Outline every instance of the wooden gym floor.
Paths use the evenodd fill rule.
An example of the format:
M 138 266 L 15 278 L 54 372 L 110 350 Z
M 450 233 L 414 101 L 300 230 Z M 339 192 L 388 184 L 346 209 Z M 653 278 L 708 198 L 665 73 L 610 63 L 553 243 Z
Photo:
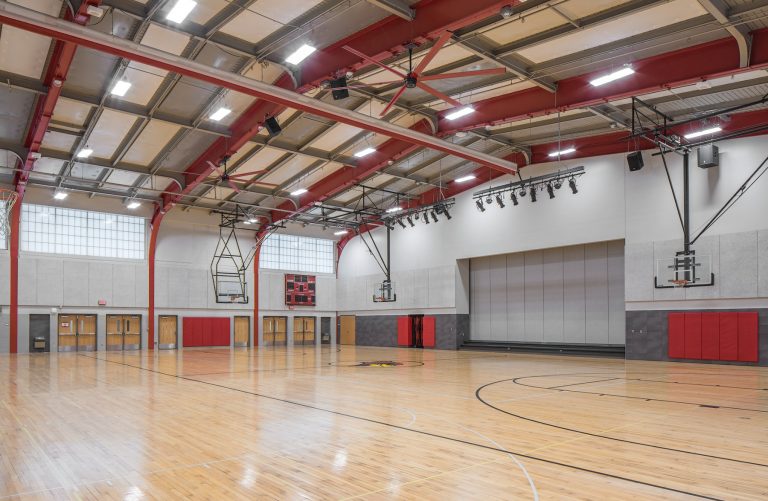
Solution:
M 355 347 L 298 347 L 253 349 L 201 349 L 178 351 L 0 356 L 0 498 L 51 499 L 441 499 L 765 499 L 768 493 L 768 368 L 626 361 L 609 359 Z M 399 366 L 356 366 L 358 362 L 395 361 Z

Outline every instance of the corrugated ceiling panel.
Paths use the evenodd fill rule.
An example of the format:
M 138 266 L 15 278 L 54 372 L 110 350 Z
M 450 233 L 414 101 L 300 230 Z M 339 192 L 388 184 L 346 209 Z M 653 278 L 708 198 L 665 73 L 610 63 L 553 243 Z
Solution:
M 48 130 L 46 133 L 42 145 L 42 149 L 48 149 L 67 152 L 71 151 L 78 136 Z
M 258 0 L 226 25 L 220 31 L 252 43 L 256 43 L 321 2 L 321 0 L 283 0 L 279 1 L 269 0 Z
M 266 183 L 277 184 L 281 184 L 292 177 L 300 173 L 316 160 L 302 156 L 296 156 L 266 176 L 263 180 Z
M 145 128 L 123 159 L 124 162 L 140 165 L 149 165 L 157 155 L 169 142 L 180 129 L 180 127 L 164 122 L 156 120 L 152 120 Z
M 56 105 L 52 119 L 55 121 L 80 126 L 84 125 L 90 113 L 92 106 L 88 104 L 63 98 L 60 98 Z
M 0 35 L 0 70 L 35 78 L 41 78 L 45 65 L 49 49 L 51 45 L 51 38 L 35 34 L 8 26 L 2 26 L 2 31 Z M 62 1 L 58 0 L 17 0 L 13 3 L 32 9 L 51 16 L 58 16 L 61 10 Z
M 87 147 L 93 150 L 93 156 L 106 159 L 112 158 L 117 149 L 136 120 L 134 116 L 110 110 L 104 110 L 88 140 Z

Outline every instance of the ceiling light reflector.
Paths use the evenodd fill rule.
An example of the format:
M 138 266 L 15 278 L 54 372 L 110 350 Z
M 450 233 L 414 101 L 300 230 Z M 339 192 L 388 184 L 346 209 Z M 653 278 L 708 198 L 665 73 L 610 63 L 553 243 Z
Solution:
M 176 4 L 173 7 L 166 16 L 167 20 L 177 23 L 182 23 L 191 12 L 198 4 L 193 0 L 177 0 Z
M 685 135 L 685 139 L 692 139 L 707 135 L 709 135 L 723 131 L 720 126 L 716 126 L 711 128 L 695 132 Z
M 463 117 L 475 111 L 473 107 L 469 106 L 458 109 L 451 113 L 446 115 L 445 118 L 449 120 L 455 120 L 459 118 Z
M 285 62 L 295 65 L 297 65 L 311 54 L 316 51 L 316 48 L 306 44 L 304 44 L 287 58 L 286 57 Z
M 635 73 L 635 72 L 631 67 L 627 66 L 619 70 L 604 76 L 598 78 L 591 81 L 590 84 L 595 87 L 601 86 L 619 79 L 626 77 Z

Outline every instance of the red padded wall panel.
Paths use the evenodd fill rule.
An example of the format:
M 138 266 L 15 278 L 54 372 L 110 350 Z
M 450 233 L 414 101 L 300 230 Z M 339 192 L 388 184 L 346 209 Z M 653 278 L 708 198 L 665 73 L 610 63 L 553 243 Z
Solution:
M 436 343 L 436 317 L 426 316 L 423 319 L 423 348 L 434 348 Z
M 201 317 L 183 317 L 183 346 L 187 347 L 214 346 L 230 346 L 230 318 Z
M 702 320 L 701 313 L 695 312 L 693 313 L 685 313 L 685 359 L 702 359 Z
M 685 358 L 685 314 L 681 313 L 669 313 L 668 318 L 668 356 L 671 358 Z
M 701 314 L 701 358 L 707 360 L 719 360 L 719 340 L 720 314 L 716 312 L 705 312 Z
M 720 312 L 720 355 L 719 360 L 734 361 L 738 360 L 738 313 L 734 312 Z
M 740 312 L 738 315 L 738 360 L 745 362 L 758 362 L 758 312 Z
M 407 316 L 401 316 L 397 318 L 398 327 L 397 338 L 397 342 L 398 346 L 410 346 L 410 318 Z

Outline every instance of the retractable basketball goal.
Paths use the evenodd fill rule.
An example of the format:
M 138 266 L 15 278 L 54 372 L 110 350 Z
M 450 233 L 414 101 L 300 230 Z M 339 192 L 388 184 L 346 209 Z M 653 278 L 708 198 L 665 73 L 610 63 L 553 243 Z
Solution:
M 18 200 L 18 194 L 16 191 L 8 189 L 0 189 L 0 227 L 1 228 L 4 236 L 10 234 L 10 228 L 11 214 L 14 207 Z

